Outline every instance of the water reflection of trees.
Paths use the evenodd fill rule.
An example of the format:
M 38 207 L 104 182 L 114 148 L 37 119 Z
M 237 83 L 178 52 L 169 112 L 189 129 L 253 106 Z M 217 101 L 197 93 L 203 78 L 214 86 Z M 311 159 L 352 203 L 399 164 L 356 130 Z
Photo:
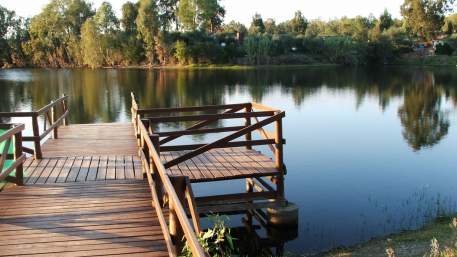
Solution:
M 403 99 L 403 103 L 399 110 L 399 117 L 404 129 L 404 135 L 411 147 L 417 150 L 425 146 L 432 146 L 446 134 L 450 125 L 443 109 L 442 99 L 448 99 L 457 106 L 457 92 L 456 88 L 457 74 L 444 69 L 431 70 L 392 68 L 359 69 L 339 67 L 323 68 L 315 68 L 302 69 L 267 69 L 238 71 L 178 70 L 83 70 L 23 70 L 31 80 L 0 80 L 0 111 L 18 110 L 26 106 L 37 108 L 64 93 L 70 95 L 71 121 L 84 123 L 97 122 L 112 122 L 128 118 L 130 106 L 130 91 L 136 92 L 140 105 L 150 107 L 187 106 L 196 105 L 224 104 L 228 96 L 237 94 L 250 96 L 254 101 L 260 101 L 273 91 L 293 98 L 295 104 L 299 106 L 308 98 L 324 87 L 333 90 L 348 90 L 354 93 L 358 107 L 367 96 L 378 98 L 379 105 L 383 110 L 395 99 Z M 178 126 L 187 124 L 174 124 Z
M 433 73 L 427 72 L 413 74 L 412 86 L 405 89 L 403 105 L 399 109 L 398 113 L 403 127 L 403 136 L 414 150 L 419 150 L 424 147 L 430 147 L 438 143 L 443 137 L 447 135 L 450 124 L 448 117 L 442 108 L 441 100 L 443 96 L 443 88 L 435 86 Z

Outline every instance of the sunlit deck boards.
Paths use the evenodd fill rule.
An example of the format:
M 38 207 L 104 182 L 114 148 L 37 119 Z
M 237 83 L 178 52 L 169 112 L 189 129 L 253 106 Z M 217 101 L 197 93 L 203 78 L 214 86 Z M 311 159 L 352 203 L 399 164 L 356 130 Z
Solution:
M 137 155 L 138 151 L 133 126 L 132 124 L 110 123 L 105 123 L 101 124 L 78 124 L 60 127 L 58 133 L 58 139 L 49 139 L 42 145 L 43 157 L 77 156 L 87 156 L 94 155 L 98 156 L 105 155 Z
M 167 249 L 160 226 L 155 213 L 151 206 L 151 196 L 147 182 L 139 181 L 124 183 L 119 181 L 115 184 L 102 182 L 57 184 L 49 185 L 36 185 L 6 189 L 0 193 L 0 256 L 16 256 L 20 255 L 51 256 L 168 256 Z
M 48 139 L 43 145 L 43 159 L 35 159 L 29 158 L 24 165 L 25 173 L 24 183 L 29 184 L 40 184 L 63 183 L 84 182 L 112 180 L 143 180 L 141 163 L 137 155 L 137 145 L 132 124 L 104 123 L 106 124 L 78 124 L 61 127 L 59 128 L 58 139 Z
M 202 182 L 224 180 L 242 178 L 248 178 L 279 175 L 280 171 L 275 167 L 274 161 L 257 151 L 239 147 L 237 148 L 230 148 L 214 149 L 204 153 L 170 168 L 167 170 L 170 176 L 188 176 L 191 182 Z M 164 162 L 169 161 L 182 155 L 189 151 L 177 151 L 175 152 L 161 152 L 161 158 Z
M 25 173 L 24 182 L 27 184 L 40 184 L 63 183 L 100 181 L 125 180 L 143 180 L 142 167 L 138 157 L 129 155 L 118 155 L 102 156 L 94 155 L 92 156 L 78 156 L 56 157 L 46 157 L 40 160 L 31 158 L 28 158 L 24 166 Z

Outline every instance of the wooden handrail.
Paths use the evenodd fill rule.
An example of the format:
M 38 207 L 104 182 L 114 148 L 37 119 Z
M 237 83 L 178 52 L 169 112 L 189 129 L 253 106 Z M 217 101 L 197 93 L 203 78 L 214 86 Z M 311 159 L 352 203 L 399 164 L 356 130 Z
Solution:
M 23 185 L 23 164 L 26 158 L 22 150 L 22 132 L 25 128 L 25 124 L 14 125 L 16 124 L 2 124 L 1 128 L 11 128 L 0 136 L 0 144 L 5 142 L 3 151 L 0 154 L 0 181 L 5 180 L 9 182 L 15 183 L 18 185 Z M 14 139 L 14 152 L 12 155 L 8 153 L 11 144 Z M 5 169 L 6 160 L 10 160 L 14 158 L 14 162 Z M 14 177 L 10 175 L 14 171 L 16 171 Z
M 181 107 L 161 108 L 141 109 L 137 109 L 137 113 L 141 115 L 150 114 L 163 113 L 184 112 L 194 112 L 203 111 L 220 110 L 224 110 L 236 108 L 245 108 L 252 105 L 250 104 L 252 103 L 238 103 L 240 104 L 235 104 L 215 105 L 197 106 L 185 107 Z
M 193 256 L 198 257 L 203 257 L 207 255 L 201 246 L 198 241 L 197 235 L 195 231 L 189 221 L 187 215 L 181 202 L 172 184 L 170 179 L 167 174 L 166 170 L 156 150 L 152 141 L 149 136 L 149 132 L 141 121 L 140 115 L 137 119 L 138 128 L 141 135 L 141 139 L 146 145 L 149 153 L 149 157 L 152 161 L 151 165 L 155 165 L 155 167 L 160 177 L 161 182 L 168 196 L 170 203 L 173 207 L 173 209 L 176 214 L 185 237 L 191 249 Z
M 0 117 L 28 117 L 32 119 L 32 126 L 33 136 L 26 136 L 21 139 L 24 141 L 32 141 L 34 144 L 34 152 L 35 158 L 42 159 L 41 142 L 49 133 L 53 132 L 53 137 L 56 138 L 58 137 L 58 127 L 62 125 L 66 126 L 68 124 L 68 120 L 69 113 L 66 102 L 69 96 L 64 95 L 59 98 L 52 101 L 48 104 L 36 111 L 26 112 L 0 112 Z M 44 131 L 40 134 L 38 122 L 38 118 L 40 115 L 44 115 L 44 125 L 43 127 Z M 59 105 L 62 107 L 62 114 L 58 117 L 57 117 L 55 108 Z M 25 148 L 26 152 L 31 152 L 29 148 Z M 46 120 L 49 122 L 49 128 L 45 125 L 47 125 Z
M 258 117 L 269 117 L 275 115 L 276 113 L 272 111 L 261 111 L 259 112 L 237 113 L 215 114 L 190 115 L 178 116 L 155 117 L 147 117 L 148 120 L 153 123 L 175 122 L 190 121 L 210 120 L 233 119 L 245 118 Z
M 63 95 L 63 96 L 50 102 L 50 103 L 36 111 L 37 115 L 40 115 L 48 111 L 53 107 L 64 101 L 65 101 L 69 98 L 68 97 L 67 95 Z

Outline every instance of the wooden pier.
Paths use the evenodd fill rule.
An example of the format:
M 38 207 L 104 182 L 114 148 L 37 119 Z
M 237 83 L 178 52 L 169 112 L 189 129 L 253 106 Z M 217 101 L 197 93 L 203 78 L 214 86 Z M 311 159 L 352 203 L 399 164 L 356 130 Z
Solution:
M 67 96 L 58 99 L 36 112 L 16 113 L 0 113 L 0 117 L 31 117 L 33 136 L 27 137 L 20 136 L 25 125 L 8 125 L 8 132 L 0 136 L 0 146 L 15 144 L 14 152 L 0 151 L 0 179 L 20 186 L 9 186 L 0 193 L 0 256 L 36 255 L 41 256 L 104 256 L 108 255 L 149 256 L 178 256 L 183 244 L 181 238 L 185 238 L 194 256 L 206 256 L 197 238 L 202 229 L 200 225 L 200 216 L 215 212 L 231 212 L 280 206 L 284 205 L 284 180 L 285 168 L 282 162 L 282 146 L 284 142 L 281 123 L 284 113 L 265 106 L 251 103 L 230 105 L 156 109 L 141 109 L 132 93 L 132 124 L 68 124 Z M 191 184 L 225 180 L 246 179 L 246 192 L 224 195 L 194 196 Z M 232 133 L 208 144 L 166 144 L 182 136 L 222 132 Z M 158 131 L 156 126 L 162 122 L 197 121 L 195 125 L 180 131 Z M 243 125 L 219 128 L 204 128 L 210 124 L 223 119 L 243 119 Z M 252 148 L 259 145 L 267 145 L 273 152 L 275 161 Z M 275 125 L 275 133 L 267 132 L 264 127 L 271 124 Z M 31 141 L 34 145 L 33 149 L 22 146 L 22 141 Z M 262 139 L 252 140 L 252 133 L 258 131 Z M 209 112 L 213 114 L 186 115 L 190 112 Z M 40 114 L 45 124 L 40 128 L 38 124 Z M 25 158 L 24 152 L 33 153 L 33 157 Z M 186 112 L 185 116 L 168 113 Z M 233 141 L 244 136 L 243 141 Z

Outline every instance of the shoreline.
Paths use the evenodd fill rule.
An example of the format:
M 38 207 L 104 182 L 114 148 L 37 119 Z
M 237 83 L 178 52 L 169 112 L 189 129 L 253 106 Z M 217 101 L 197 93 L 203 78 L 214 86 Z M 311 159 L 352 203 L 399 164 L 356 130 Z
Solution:
M 315 257 L 361 257 L 365 256 L 378 257 L 383 257 L 388 256 L 386 251 L 392 248 L 395 257 L 418 257 L 429 256 L 431 251 L 432 240 L 436 239 L 438 250 L 442 255 L 438 255 L 450 257 L 457 256 L 457 228 L 453 223 L 453 216 L 438 217 L 433 221 L 426 224 L 416 230 L 409 230 L 385 236 L 378 237 L 351 247 L 337 247 L 328 251 L 312 256 Z

